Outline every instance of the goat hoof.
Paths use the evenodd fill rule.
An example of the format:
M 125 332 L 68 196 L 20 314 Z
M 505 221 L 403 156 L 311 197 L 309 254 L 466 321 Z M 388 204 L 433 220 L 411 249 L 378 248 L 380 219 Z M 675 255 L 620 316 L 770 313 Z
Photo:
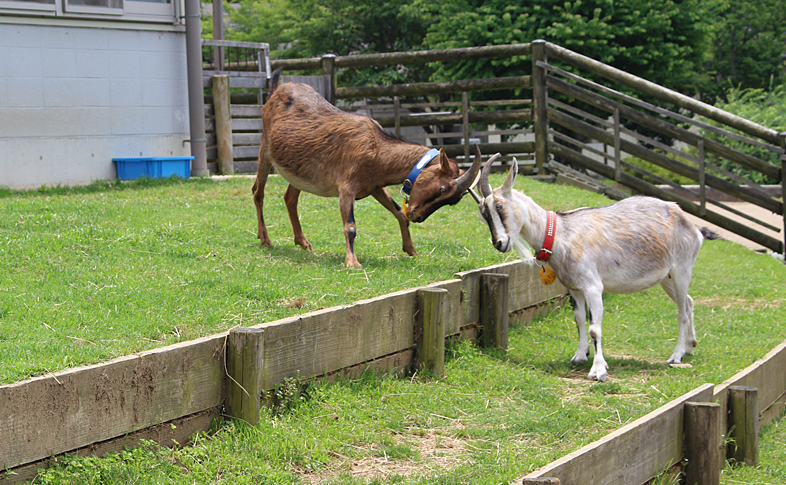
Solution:
M 588 361 L 588 354 L 580 353 L 582 352 L 577 352 L 575 356 L 571 359 L 571 364 L 575 366 L 578 366 Z
M 590 380 L 596 379 L 601 382 L 606 382 L 607 378 L 607 373 L 605 369 L 598 371 L 597 369 L 593 368 L 590 372 L 588 376 Z

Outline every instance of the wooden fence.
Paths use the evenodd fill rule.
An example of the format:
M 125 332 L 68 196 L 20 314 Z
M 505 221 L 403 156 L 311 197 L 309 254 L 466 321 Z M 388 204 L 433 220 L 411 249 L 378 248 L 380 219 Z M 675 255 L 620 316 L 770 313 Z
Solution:
M 475 337 L 481 325 L 486 344 L 506 348 L 508 321 L 525 321 L 566 300 L 566 290 L 558 282 L 551 286 L 542 286 L 534 260 L 515 262 L 457 274 L 455 279 L 258 325 L 116 359 L 109 362 L 50 374 L 0 387 L 0 462 L 0 478 L 11 484 L 30 479 L 55 456 L 64 452 L 98 455 L 135 445 L 141 438 L 154 439 L 162 444 L 185 443 L 194 432 L 208 430 L 224 406 L 231 414 L 253 422 L 258 418 L 261 393 L 294 376 L 304 379 L 327 375 L 358 375 L 369 368 L 389 372 L 419 362 L 437 375 L 444 360 L 444 338 Z M 610 484 L 642 484 L 684 460 L 709 464 L 691 470 L 702 484 L 718 483 L 705 477 L 719 470 L 727 453 L 722 449 L 727 432 L 743 449 L 740 461 L 755 461 L 758 428 L 781 415 L 786 407 L 786 341 L 756 363 L 715 387 L 708 383 L 595 442 L 520 479 L 515 483 Z M 243 346 L 236 343 L 238 335 L 254 345 Z M 239 386 L 252 391 L 244 398 Z
M 34 477 L 37 469 L 46 466 L 50 457 L 63 453 L 100 454 L 121 449 L 143 438 L 153 438 L 166 445 L 175 440 L 184 444 L 194 432 L 209 429 L 213 419 L 220 415 L 223 401 L 234 383 L 227 379 L 225 353 L 228 334 L 224 333 L 120 358 L 104 363 L 67 370 L 0 387 L 0 471 L 0 478 L 15 483 Z M 330 308 L 255 326 L 264 333 L 257 366 L 260 390 L 270 390 L 287 377 L 298 376 L 303 379 L 334 373 L 361 373 L 368 367 L 380 370 L 401 369 L 412 364 L 417 346 L 414 316 L 418 311 L 418 289 L 414 288 L 344 306 Z M 430 285 L 427 289 L 441 289 L 443 293 L 438 316 L 444 326 L 442 336 L 450 337 L 471 331 L 481 318 L 481 278 L 484 273 L 507 274 L 509 291 L 504 299 L 513 319 L 529 319 L 544 306 L 564 303 L 566 291 L 559 283 L 545 287 L 537 274 L 539 268 L 533 260 L 506 264 L 458 274 L 456 279 Z
M 471 143 L 479 142 L 483 154 L 502 153 L 506 162 L 513 156 L 529 158 L 521 164 L 523 173 L 548 173 L 551 159 L 606 178 L 630 190 L 678 203 L 685 211 L 779 253 L 784 253 L 784 238 L 776 239 L 761 230 L 782 231 L 707 194 L 712 189 L 783 216 L 783 169 L 786 164 L 786 135 L 739 117 L 551 43 L 540 40 L 525 44 L 349 56 L 326 55 L 320 58 L 272 60 L 267 68 L 319 71 L 325 98 L 347 110 L 363 112 L 375 118 L 381 125 L 399 134 L 408 127 L 428 127 L 428 132 L 407 133 L 406 138 L 442 149 L 462 163 L 468 160 Z M 509 57 L 530 57 L 531 75 L 378 86 L 337 86 L 336 71 L 342 68 Z M 210 112 L 231 113 L 231 130 L 222 137 L 233 142 L 235 158 L 241 171 L 255 171 L 261 128 L 258 106 L 230 105 Z M 696 182 L 697 190 L 687 188 L 625 160 L 631 156 Z M 474 92 L 515 88 L 529 94 L 521 98 L 479 101 L 472 100 Z M 781 186 L 775 196 L 755 181 L 734 172 L 737 166 L 765 176 Z M 750 147 L 779 160 L 776 164 L 748 153 Z M 748 220 L 742 224 L 714 210 L 713 206 Z M 440 132 L 439 126 L 461 126 L 461 132 Z M 434 98 L 450 95 L 461 96 L 460 100 L 435 102 Z M 501 123 L 515 123 L 514 129 L 500 130 L 493 127 Z M 219 133 L 217 121 L 208 120 L 207 126 Z M 210 135 L 209 144 L 220 146 L 217 135 Z M 218 159 L 217 149 L 209 147 L 209 158 Z M 658 139 L 670 139 L 682 144 L 664 143 Z M 499 137 L 499 142 L 490 142 L 490 137 Z

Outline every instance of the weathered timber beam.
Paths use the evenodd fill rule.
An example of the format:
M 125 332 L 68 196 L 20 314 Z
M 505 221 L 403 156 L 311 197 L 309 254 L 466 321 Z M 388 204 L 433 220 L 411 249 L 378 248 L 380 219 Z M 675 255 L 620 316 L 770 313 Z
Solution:
M 335 58 L 337 68 L 403 64 L 437 62 L 518 56 L 528 56 L 531 52 L 531 46 L 528 42 L 524 44 L 515 44 L 447 49 L 407 52 L 401 52 L 357 55 L 349 56 L 339 56 Z M 321 58 L 288 59 L 271 60 L 272 69 L 281 67 L 287 70 L 300 70 L 321 69 Z
M 705 215 L 701 216 L 699 206 L 690 201 L 671 192 L 659 188 L 637 177 L 621 172 L 621 183 L 641 193 L 653 196 L 665 200 L 675 202 L 686 212 L 703 219 L 713 224 L 746 238 L 775 252 L 782 253 L 783 249 L 783 242 L 774 238 L 756 231 L 748 226 L 727 218 L 708 209 Z M 615 174 L 614 168 L 599 162 L 565 146 L 557 143 L 550 143 L 550 152 L 555 155 L 600 174 L 609 179 L 613 179 Z
M 530 76 L 516 76 L 510 77 L 451 81 L 428 83 L 418 83 L 377 86 L 338 87 L 335 94 L 338 99 L 357 98 L 426 95 L 453 93 L 467 91 L 526 88 L 530 87 Z
M 767 141 L 772 144 L 779 145 L 778 132 L 755 123 L 659 85 L 564 48 L 548 42 L 545 47 L 547 55 L 560 59 L 582 69 L 585 69 L 608 79 L 638 90 L 644 93 L 719 122 L 748 134 Z
M 489 155 L 499 152 L 503 154 L 518 153 L 534 153 L 535 149 L 535 145 L 534 142 L 509 142 L 505 143 L 497 143 L 479 144 L 482 153 Z M 450 158 L 464 155 L 464 145 L 446 145 L 441 147 Z
M 653 116 L 647 114 L 588 90 L 554 77 L 547 77 L 547 85 L 555 90 L 603 110 L 612 113 L 617 109 L 622 117 L 660 133 L 696 146 L 703 141 L 706 150 L 733 162 L 769 176 L 777 180 L 781 178 L 780 168 L 743 152 L 730 148 L 719 142 L 708 139 Z
M 700 173 L 698 169 L 677 161 L 667 156 L 648 149 L 638 144 L 622 139 L 620 143 L 621 150 L 698 182 Z M 781 215 L 783 204 L 776 200 L 754 192 L 745 191 L 738 185 L 705 172 L 706 184 L 741 199 L 752 203 Z M 549 108 L 548 113 L 549 119 L 562 126 L 594 139 L 610 145 L 614 145 L 614 135 L 602 129 L 596 127 L 555 109 Z
M 219 40 L 206 39 L 202 39 L 202 45 L 205 46 L 237 47 L 239 48 L 256 49 L 260 50 L 264 49 L 269 48 L 269 44 L 265 43 L 257 43 L 237 41 Z
M 518 109 L 516 110 L 484 111 L 470 112 L 468 115 L 469 123 L 476 123 L 493 124 L 505 122 L 531 121 L 532 117 L 531 109 Z M 460 113 L 442 114 L 427 114 L 412 116 L 402 116 L 399 118 L 401 127 L 410 126 L 421 126 L 455 124 L 463 124 L 463 115 Z M 395 127 L 395 117 L 375 117 L 375 119 L 382 127 Z

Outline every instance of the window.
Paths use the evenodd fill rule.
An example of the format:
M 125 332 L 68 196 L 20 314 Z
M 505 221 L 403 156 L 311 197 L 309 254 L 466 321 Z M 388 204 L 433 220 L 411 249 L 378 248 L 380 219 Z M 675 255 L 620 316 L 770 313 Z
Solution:
M 54 12 L 56 7 L 55 0 L 0 0 L 0 9 L 18 9 Z
M 0 13 L 8 15 L 20 14 L 25 15 L 34 15 L 47 14 L 61 18 L 74 17 L 89 18 L 104 18 L 111 17 L 115 19 L 131 21 L 165 23 L 174 24 L 178 22 L 178 10 L 182 9 L 181 2 L 177 0 L 0 0 Z
M 148 17 L 153 16 L 159 17 L 157 16 L 167 17 L 171 22 L 175 16 L 172 0 L 125 0 L 125 6 L 124 6 L 126 14 L 144 16 Z
M 87 13 L 94 14 L 117 15 L 123 15 L 123 0 L 64 0 L 64 11 L 71 13 Z

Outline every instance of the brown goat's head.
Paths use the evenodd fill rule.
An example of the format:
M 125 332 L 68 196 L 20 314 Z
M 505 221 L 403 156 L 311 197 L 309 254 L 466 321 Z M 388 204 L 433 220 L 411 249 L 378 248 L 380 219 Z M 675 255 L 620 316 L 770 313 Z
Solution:
M 475 149 L 476 153 L 471 168 L 465 172 L 459 169 L 457 164 L 446 155 L 443 150 L 421 171 L 412 187 L 408 204 L 407 216 L 410 221 L 418 223 L 424 221 L 435 211 L 445 205 L 453 205 L 459 202 L 464 194 L 469 190 L 480 172 L 481 157 L 480 148 L 476 144 Z

